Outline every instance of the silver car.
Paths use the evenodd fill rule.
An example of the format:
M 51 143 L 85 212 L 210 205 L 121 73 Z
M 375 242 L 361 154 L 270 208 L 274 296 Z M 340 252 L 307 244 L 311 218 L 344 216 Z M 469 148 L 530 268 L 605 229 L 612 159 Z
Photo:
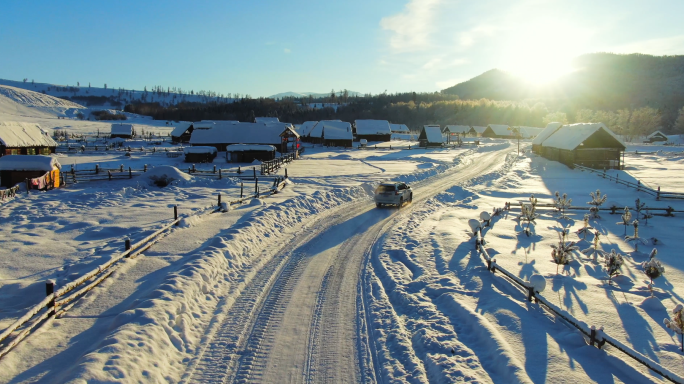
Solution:
M 394 205 L 401 207 L 404 202 L 412 202 L 412 190 L 407 184 L 400 182 L 391 182 L 389 183 L 382 183 L 376 188 L 374 198 L 376 205 L 378 208 L 384 205 Z

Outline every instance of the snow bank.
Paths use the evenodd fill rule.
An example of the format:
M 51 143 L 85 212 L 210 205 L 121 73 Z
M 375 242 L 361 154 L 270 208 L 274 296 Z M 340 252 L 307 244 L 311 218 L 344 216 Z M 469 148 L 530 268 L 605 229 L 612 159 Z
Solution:
M 66 382 L 98 381 L 107 382 L 178 382 L 186 367 L 188 359 L 201 347 L 200 341 L 219 301 L 228 288 L 237 296 L 253 276 L 245 271 L 255 269 L 269 260 L 259 259 L 261 249 L 282 239 L 285 230 L 300 226 L 322 212 L 366 195 L 363 189 L 356 187 L 348 189 L 338 189 L 301 196 L 262 208 L 255 209 L 236 225 L 219 234 L 209 245 L 196 253 L 176 272 L 170 274 L 159 287 L 138 303 L 137 307 L 123 312 L 114 319 L 110 334 L 91 352 L 82 357 L 74 369 L 67 373 Z
M 177 180 L 189 181 L 193 179 L 192 176 L 187 174 L 172 166 L 160 166 L 151 169 L 143 175 L 148 179 L 148 184 L 163 187 Z
M 0 157 L 0 171 L 43 171 L 48 172 L 57 169 L 61 169 L 61 165 L 56 158 L 50 156 L 36 155 L 8 155 Z

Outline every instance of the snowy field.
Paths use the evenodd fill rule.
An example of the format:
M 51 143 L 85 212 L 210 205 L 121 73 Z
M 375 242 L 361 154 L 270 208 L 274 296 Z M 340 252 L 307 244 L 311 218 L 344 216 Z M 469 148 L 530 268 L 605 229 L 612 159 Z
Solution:
M 678 252 L 682 213 L 640 219 L 639 237 L 647 241 L 636 250 L 623 236 L 635 230 L 618 223 L 621 215 L 603 211 L 588 224 L 600 233 L 599 251 L 617 251 L 625 257 L 622 272 L 608 281 L 603 256 L 574 252 L 569 263 L 557 269 L 550 252 L 564 227 L 581 249 L 591 248 L 595 235 L 578 235 L 586 211 L 570 210 L 565 219 L 540 204 L 553 202 L 554 191 L 567 194 L 575 206 L 585 207 L 596 189 L 609 196 L 603 206 L 634 207 L 637 197 L 648 206 L 684 210 L 684 202 L 656 199 L 588 172 L 580 172 L 531 154 L 527 143 L 521 156 L 508 141 L 483 139 L 479 147 L 426 150 L 407 140 L 368 144 L 374 149 L 339 149 L 308 145 L 301 159 L 288 165 L 289 184 L 277 195 L 251 200 L 225 213 L 215 212 L 218 193 L 229 200 L 239 196 L 239 179 L 180 175 L 170 186 L 159 188 L 145 174 L 128 180 L 96 181 L 4 200 L 0 212 L 0 331 L 45 297 L 45 279 L 54 279 L 60 287 L 115 256 L 129 237 L 133 243 L 169 223 L 178 204 L 182 224 L 138 258 L 123 262 L 105 282 L 90 292 L 62 317 L 49 321 L 0 360 L 0 382 L 333 382 L 438 383 L 463 382 L 506 383 L 639 383 L 662 382 L 660 378 L 608 345 L 604 352 L 588 345 L 580 333 L 537 305 L 526 301 L 524 293 L 488 271 L 475 249 L 468 221 L 510 202 L 514 209 L 496 218 L 486 232 L 486 248 L 501 266 L 525 280 L 538 273 L 547 280 L 542 296 L 591 326 L 604 327 L 606 333 L 677 374 L 684 377 L 684 361 L 679 341 L 662 322 L 683 299 L 684 264 Z M 672 192 L 683 192 L 678 147 L 629 146 L 625 171 L 609 171 L 627 179 L 633 176 Z M 188 165 L 163 153 L 131 154 L 102 151 L 56 155 L 65 168 L 119 167 L 154 170 L 164 165 L 186 170 Z M 59 111 L 17 116 L 9 107 L 0 110 L 0 119 L 36 122 L 45 128 L 90 134 L 110 129 L 108 123 L 58 119 Z M 402 208 L 376 209 L 371 198 L 375 184 L 390 180 L 404 181 L 413 187 L 414 200 Z M 654 281 L 652 296 L 641 266 L 653 247 L 666 272 Z M 533 195 L 539 199 L 538 217 L 526 235 L 517 204 Z M 128 121 L 164 135 L 172 129 L 165 123 L 142 118 Z M 197 165 L 197 169 L 231 168 L 220 152 L 214 164 Z M 131 148 L 148 145 L 132 141 Z

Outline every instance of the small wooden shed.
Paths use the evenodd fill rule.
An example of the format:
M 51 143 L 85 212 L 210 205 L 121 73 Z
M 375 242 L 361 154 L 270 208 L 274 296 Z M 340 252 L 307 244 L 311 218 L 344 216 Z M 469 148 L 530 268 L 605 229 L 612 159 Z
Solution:
M 551 160 L 556 160 L 572 168 L 575 164 L 596 169 L 622 169 L 621 156 L 626 147 L 616 135 L 602 123 L 581 123 L 562 126 L 542 143 L 542 156 Z
M 496 138 L 515 138 L 512 131 L 510 130 L 508 125 L 503 125 L 491 124 L 486 127 L 481 136 L 483 137 Z
M 361 119 L 355 121 L 356 136 L 356 140 L 365 139 L 368 141 L 378 141 L 383 142 L 391 140 L 391 130 L 389 122 L 386 120 L 371 120 Z
M 660 142 L 666 142 L 669 140 L 667 136 L 663 133 L 660 131 L 656 131 L 647 136 L 647 137 L 645 142 L 649 143 Z
M 194 126 L 192 122 L 180 122 L 175 124 L 175 126 L 171 133 L 171 138 L 173 143 L 177 144 L 178 143 L 188 143 L 190 139 Z
M 10 188 L 19 183 L 24 182 L 28 179 L 30 188 L 43 190 L 55 188 L 60 186 L 60 172 L 61 166 L 55 157 L 40 155 L 7 155 L 0 157 L 0 186 Z
M 328 121 L 323 123 L 323 139 L 324 137 L 323 145 L 329 146 L 351 148 L 353 145 L 353 133 L 351 124 L 347 122 L 337 121 Z
M 239 144 L 234 144 L 226 146 L 226 161 L 234 163 L 251 163 L 255 160 L 262 161 L 272 160 L 275 159 L 276 148 L 271 145 L 261 145 Z
M 430 147 L 442 147 L 443 143 L 442 133 L 439 125 L 425 125 L 422 130 L 418 138 L 420 148 L 421 147 L 427 148 Z
M 470 131 L 468 132 L 474 137 L 481 137 L 484 131 L 485 131 L 487 127 L 481 126 L 472 126 Z
M 7 155 L 48 155 L 55 152 L 57 144 L 38 124 L 32 123 L 5 121 L 7 122 L 0 122 L 0 156 Z
M 117 137 L 125 139 L 130 139 L 136 136 L 135 127 L 131 124 L 123 124 L 119 123 L 117 124 L 111 124 L 111 130 L 110 137 L 113 138 L 117 138 Z
M 212 163 L 214 158 L 216 158 L 218 152 L 216 147 L 210 146 L 193 146 L 184 148 L 185 162 L 190 163 Z
M 408 127 L 404 124 L 400 124 L 390 123 L 390 128 L 392 133 L 403 134 L 409 134 L 411 133 Z

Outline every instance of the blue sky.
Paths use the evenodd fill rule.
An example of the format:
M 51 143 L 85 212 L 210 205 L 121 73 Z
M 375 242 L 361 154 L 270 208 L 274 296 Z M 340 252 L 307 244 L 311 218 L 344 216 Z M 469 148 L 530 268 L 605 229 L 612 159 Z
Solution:
M 4 1 L 0 14 L 0 78 L 19 80 L 25 77 L 41 82 L 75 85 L 78 80 L 82 84 L 139 89 L 156 85 L 264 96 L 287 91 L 327 92 L 344 88 L 361 92 L 437 91 L 495 68 L 512 71 L 533 81 L 544 81 L 567 71 L 572 57 L 589 52 L 646 53 L 660 55 L 684 54 L 684 28 L 678 19 L 684 12 L 684 0 L 624 0 L 620 1 L 578 0 L 488 0 L 332 1 L 160 1 L 125 1 Z

